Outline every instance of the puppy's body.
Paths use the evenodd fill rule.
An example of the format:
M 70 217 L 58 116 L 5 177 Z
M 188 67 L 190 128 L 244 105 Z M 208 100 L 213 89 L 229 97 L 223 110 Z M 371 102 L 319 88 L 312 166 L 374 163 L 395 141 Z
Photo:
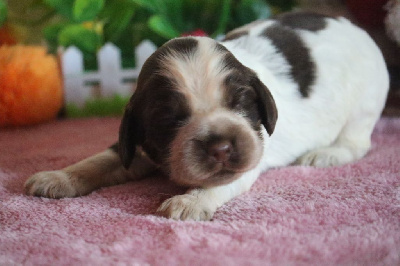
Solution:
M 225 40 L 220 44 L 208 38 L 181 38 L 170 41 L 153 54 L 144 65 L 139 77 L 137 90 L 128 105 L 121 125 L 119 145 L 60 171 L 42 172 L 31 177 L 26 184 L 28 194 L 58 198 L 84 195 L 100 187 L 121 183 L 144 176 L 155 168 L 161 169 L 175 182 L 191 187 L 186 194 L 173 197 L 162 204 L 158 211 L 165 216 L 177 219 L 209 220 L 217 208 L 234 197 L 248 190 L 262 171 L 272 167 L 284 166 L 294 162 L 321 167 L 348 163 L 363 157 L 370 147 L 370 136 L 384 105 L 388 88 L 388 74 L 380 51 L 367 34 L 344 19 L 329 18 L 314 14 L 290 13 L 272 20 L 255 22 L 228 33 Z
M 224 43 L 242 63 L 256 71 L 261 81 L 266 84 L 273 96 L 277 106 L 279 115 L 274 133 L 271 137 L 265 155 L 267 168 L 286 165 L 298 159 L 301 164 L 321 166 L 325 166 L 348 163 L 364 156 L 370 146 L 370 136 L 383 108 L 388 88 L 388 76 L 383 58 L 379 50 L 367 34 L 344 19 L 324 18 L 311 14 L 311 25 L 305 25 L 301 22 L 296 26 L 296 16 L 289 14 L 281 22 L 269 21 L 258 23 L 247 30 L 250 34 Z M 294 64 L 299 74 L 292 74 L 293 65 L 287 61 L 308 60 L 305 55 L 288 54 L 293 58 L 288 60 L 278 47 L 273 44 L 277 42 L 264 37 L 267 30 L 276 31 L 276 35 L 280 34 L 279 27 L 289 27 L 291 21 L 293 23 L 290 28 L 296 32 L 309 52 L 309 59 L 313 64 Z M 345 149 L 333 149 L 325 154 L 337 153 L 336 158 L 321 156 L 315 161 L 311 161 L 316 149 L 324 149 L 329 146 L 338 148 L 344 145 Z M 292 49 L 294 54 L 302 45 L 288 37 L 288 42 L 293 41 L 286 49 Z M 271 37 L 277 39 L 272 32 Z M 352 155 L 347 154 L 351 150 Z M 240 28 L 236 34 L 241 32 Z

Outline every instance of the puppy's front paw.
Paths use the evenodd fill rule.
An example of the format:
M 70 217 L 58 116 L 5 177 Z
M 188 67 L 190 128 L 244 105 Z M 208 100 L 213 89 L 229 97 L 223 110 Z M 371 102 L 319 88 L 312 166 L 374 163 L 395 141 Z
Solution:
M 25 188 L 26 194 L 36 196 L 52 198 L 74 197 L 78 196 L 78 192 L 74 187 L 71 181 L 71 177 L 66 173 L 62 171 L 46 171 L 37 173 L 28 179 L 25 184 Z
M 159 215 L 177 220 L 184 220 L 205 221 L 210 220 L 215 212 L 215 208 L 212 208 L 211 204 L 206 204 L 200 201 L 198 197 L 188 194 L 178 195 L 164 201 L 158 209 L 157 212 Z

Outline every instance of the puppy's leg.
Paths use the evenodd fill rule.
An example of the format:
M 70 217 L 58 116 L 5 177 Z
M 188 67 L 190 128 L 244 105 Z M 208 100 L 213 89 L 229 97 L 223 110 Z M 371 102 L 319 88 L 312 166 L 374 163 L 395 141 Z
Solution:
M 344 127 L 335 141 L 331 146 L 310 151 L 302 156 L 296 162 L 301 165 L 306 165 L 320 167 L 326 167 L 330 166 L 341 165 L 355 161 L 363 157 L 367 153 L 371 146 L 371 134 L 377 119 L 378 119 L 376 115 L 372 116 L 365 116 L 358 119 L 350 119 L 348 123 Z
M 245 173 L 238 179 L 228 184 L 209 188 L 199 188 L 191 189 L 185 194 L 175 196 L 163 202 L 157 211 L 159 215 L 177 220 L 194 220 L 198 221 L 203 220 L 203 221 L 210 220 L 217 209 L 230 200 L 239 195 L 249 190 L 260 174 L 260 169 L 254 169 Z
M 154 169 L 152 163 L 148 161 L 147 157 L 138 149 L 129 171 L 124 168 L 121 163 L 117 152 L 112 149 L 107 150 L 60 170 L 54 171 L 46 171 L 37 173 L 32 176 L 26 181 L 25 186 L 26 194 L 31 195 L 53 198 L 74 197 L 85 195 L 99 188 L 124 183 L 130 180 L 142 177 Z

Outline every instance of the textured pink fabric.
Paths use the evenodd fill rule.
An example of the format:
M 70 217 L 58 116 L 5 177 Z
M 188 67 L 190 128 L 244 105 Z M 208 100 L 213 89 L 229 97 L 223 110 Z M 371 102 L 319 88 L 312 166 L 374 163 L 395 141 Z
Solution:
M 91 119 L 58 121 L 34 127 L 17 129 L 2 129 L 0 133 L 0 265 L 225 265 L 400 265 L 400 118 L 382 118 L 373 135 L 373 149 L 363 160 L 346 166 L 323 169 L 295 166 L 271 170 L 261 176 L 249 192 L 233 200 L 218 210 L 211 222 L 184 222 L 168 220 L 153 215 L 159 204 L 166 198 L 185 191 L 157 176 L 145 180 L 102 189 L 82 198 L 56 200 L 24 196 L 22 186 L 27 177 L 37 171 L 55 169 L 62 167 L 95 153 L 112 144 L 117 136 L 119 120 L 114 118 Z

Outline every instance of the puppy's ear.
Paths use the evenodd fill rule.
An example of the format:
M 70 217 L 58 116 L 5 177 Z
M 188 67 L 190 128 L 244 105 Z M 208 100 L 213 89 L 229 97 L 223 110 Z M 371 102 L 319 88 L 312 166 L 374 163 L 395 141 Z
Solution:
M 258 106 L 258 110 L 261 117 L 262 123 L 270 136 L 274 131 L 278 115 L 277 109 L 272 95 L 267 87 L 260 81 L 258 77 L 254 76 L 251 81 L 251 85 L 256 92 L 258 96 L 258 100 L 257 102 Z
M 146 97 L 150 99 L 147 95 L 146 90 L 147 85 L 151 78 L 152 74 L 158 71 L 159 67 L 158 60 L 161 54 L 161 49 L 159 49 L 151 55 L 145 62 L 140 72 L 137 82 L 137 87 L 127 106 L 120 126 L 118 150 L 123 166 L 128 169 L 135 155 L 136 147 L 142 144 L 144 140 L 144 137 L 143 114 L 146 113 L 145 109 L 147 105 Z
M 138 115 L 135 111 L 134 104 L 132 100 L 127 106 L 123 117 L 120 125 L 118 149 L 118 152 L 122 163 L 125 168 L 128 169 L 134 157 L 137 145 L 141 144 L 141 138 L 142 132 Z

